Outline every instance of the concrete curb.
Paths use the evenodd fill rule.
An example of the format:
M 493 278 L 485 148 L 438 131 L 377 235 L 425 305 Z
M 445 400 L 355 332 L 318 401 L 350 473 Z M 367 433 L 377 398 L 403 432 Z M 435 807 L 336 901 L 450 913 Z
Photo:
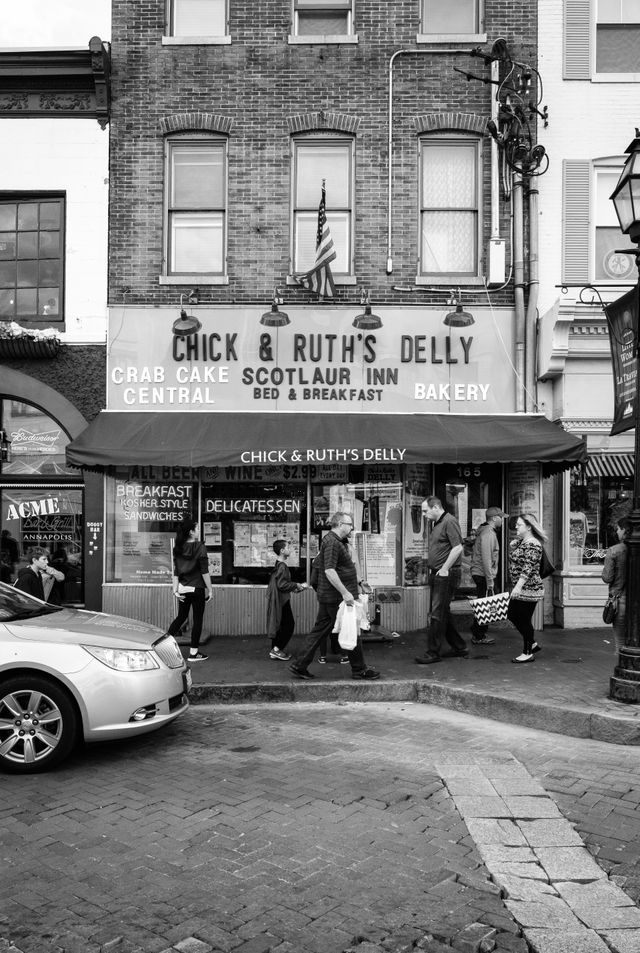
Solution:
M 640 725 L 634 720 L 567 707 L 556 706 L 415 680 L 385 680 L 369 683 L 342 681 L 310 683 L 293 681 L 289 683 L 258 683 L 194 685 L 190 693 L 190 699 L 193 704 L 231 704 L 317 702 L 394 702 L 401 701 L 428 704 L 509 724 L 533 728 L 572 737 L 585 738 L 621 745 L 640 745 Z

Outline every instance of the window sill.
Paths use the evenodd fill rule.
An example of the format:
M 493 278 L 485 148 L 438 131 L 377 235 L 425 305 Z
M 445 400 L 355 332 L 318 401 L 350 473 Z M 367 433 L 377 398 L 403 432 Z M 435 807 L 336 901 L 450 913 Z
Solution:
M 176 286 L 180 285 L 193 287 L 195 285 L 199 286 L 210 285 L 229 285 L 229 280 L 228 276 L 216 276 L 204 274 L 190 274 L 188 275 L 160 275 L 158 278 L 159 285 Z
M 419 44 L 471 44 L 473 45 L 487 43 L 487 34 L 482 34 L 417 34 L 416 41 Z
M 219 36 L 163 36 L 161 45 L 165 46 L 204 45 L 231 45 L 231 35 L 221 35 Z
M 436 276 L 417 276 L 414 283 L 418 286 L 439 286 L 461 288 L 468 286 L 484 287 L 484 281 L 482 277 L 476 276 L 451 276 L 440 275 Z
M 348 35 L 290 35 L 288 37 L 288 44 L 292 45 L 313 44 L 332 44 L 336 45 L 343 44 L 358 44 L 358 34 Z
M 634 72 L 632 73 L 626 73 L 594 74 L 590 80 L 594 83 L 601 83 L 605 84 L 610 83 L 636 83 L 640 82 L 640 73 Z
M 337 287 L 342 286 L 354 286 L 358 284 L 358 279 L 354 276 L 338 276 L 333 275 L 334 283 Z M 286 279 L 286 285 L 290 287 L 300 287 L 294 276 L 288 275 Z

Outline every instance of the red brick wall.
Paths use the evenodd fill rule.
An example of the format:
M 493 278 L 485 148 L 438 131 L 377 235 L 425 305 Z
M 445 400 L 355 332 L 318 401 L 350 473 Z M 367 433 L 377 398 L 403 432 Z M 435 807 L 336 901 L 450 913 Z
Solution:
M 356 6 L 358 45 L 287 45 L 291 8 L 290 0 L 230 0 L 230 46 L 162 46 L 164 0 L 114 0 L 112 33 L 113 85 L 110 173 L 111 192 L 109 301 L 113 306 L 123 302 L 123 288 L 128 288 L 126 304 L 174 302 L 187 287 L 162 287 L 157 283 L 162 266 L 163 140 L 161 121 L 180 113 L 200 112 L 230 119 L 229 156 L 228 286 L 201 288 L 201 303 L 268 301 L 275 283 L 283 285 L 289 272 L 290 118 L 324 110 L 358 122 L 356 141 L 356 226 L 355 259 L 358 284 L 370 288 L 373 302 L 442 302 L 442 295 L 408 295 L 393 291 L 394 284 L 414 286 L 418 236 L 416 118 L 442 113 L 469 114 L 489 119 L 491 87 L 454 72 L 454 65 L 487 78 L 490 70 L 481 59 L 441 52 L 429 53 L 414 41 L 419 29 L 419 0 L 358 0 Z M 504 36 L 515 59 L 535 62 L 536 10 L 534 3 L 486 1 L 487 50 L 498 36 Z M 421 51 L 398 57 L 394 69 L 393 275 L 387 275 L 387 136 L 389 58 L 402 47 Z M 489 236 L 489 139 L 485 140 L 484 249 Z M 509 205 L 500 200 L 501 235 L 508 238 Z M 349 286 L 338 290 L 338 300 L 358 301 L 358 289 Z M 301 303 L 309 298 L 303 290 L 286 293 Z M 497 301 L 507 303 L 511 296 L 502 292 Z

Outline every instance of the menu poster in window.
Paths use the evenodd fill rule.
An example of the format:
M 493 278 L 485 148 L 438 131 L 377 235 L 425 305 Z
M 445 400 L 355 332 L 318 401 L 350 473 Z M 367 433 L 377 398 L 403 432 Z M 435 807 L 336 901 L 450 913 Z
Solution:
M 116 563 L 115 568 L 116 576 L 134 582 L 150 582 L 163 583 L 170 582 L 172 577 L 172 538 L 164 533 L 129 531 L 122 530 L 120 546 L 116 553 Z
M 209 572 L 211 577 L 218 577 L 222 575 L 222 552 L 208 552 L 208 560 Z
M 299 541 L 300 523 L 293 523 L 234 522 L 234 566 L 241 568 L 267 568 L 273 566 L 275 559 L 273 544 L 278 539 L 288 540 L 291 553 L 287 564 L 294 568 L 299 566 Z
M 525 513 L 531 513 L 540 518 L 540 487 L 539 470 L 537 464 L 512 464 L 509 470 L 509 528 L 511 532 L 515 532 L 515 521 L 518 515 Z
M 203 526 L 204 542 L 206 546 L 222 546 L 222 524 L 219 522 L 204 522 Z
M 367 534 L 363 536 L 364 541 L 366 568 L 367 582 L 373 586 L 396 585 L 396 537 L 394 531 L 386 531 L 379 534 Z

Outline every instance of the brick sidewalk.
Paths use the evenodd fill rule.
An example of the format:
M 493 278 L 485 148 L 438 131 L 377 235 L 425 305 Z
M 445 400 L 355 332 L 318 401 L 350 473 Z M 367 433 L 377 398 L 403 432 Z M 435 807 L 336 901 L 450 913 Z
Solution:
M 520 652 L 521 639 L 512 627 L 506 623 L 491 629 L 497 643 L 488 647 L 473 646 L 467 634 L 470 659 L 448 659 L 434 666 L 418 666 L 413 659 L 424 652 L 424 634 L 410 632 L 390 641 L 365 642 L 366 662 L 382 671 L 382 680 L 367 684 L 350 680 L 350 667 L 338 665 L 336 659 L 323 666 L 314 662 L 309 668 L 317 677 L 311 682 L 301 682 L 292 678 L 286 663 L 268 659 L 269 641 L 263 636 L 210 638 L 206 644 L 209 661 L 192 666 L 194 682 L 193 703 L 300 701 L 386 701 L 417 700 L 510 723 L 542 728 L 554 732 L 622 744 L 640 744 L 640 708 L 609 700 L 607 694 L 615 663 L 611 627 L 575 630 L 547 628 L 538 637 L 543 648 L 532 665 L 514 666 L 510 659 Z M 295 652 L 296 636 L 290 646 Z

